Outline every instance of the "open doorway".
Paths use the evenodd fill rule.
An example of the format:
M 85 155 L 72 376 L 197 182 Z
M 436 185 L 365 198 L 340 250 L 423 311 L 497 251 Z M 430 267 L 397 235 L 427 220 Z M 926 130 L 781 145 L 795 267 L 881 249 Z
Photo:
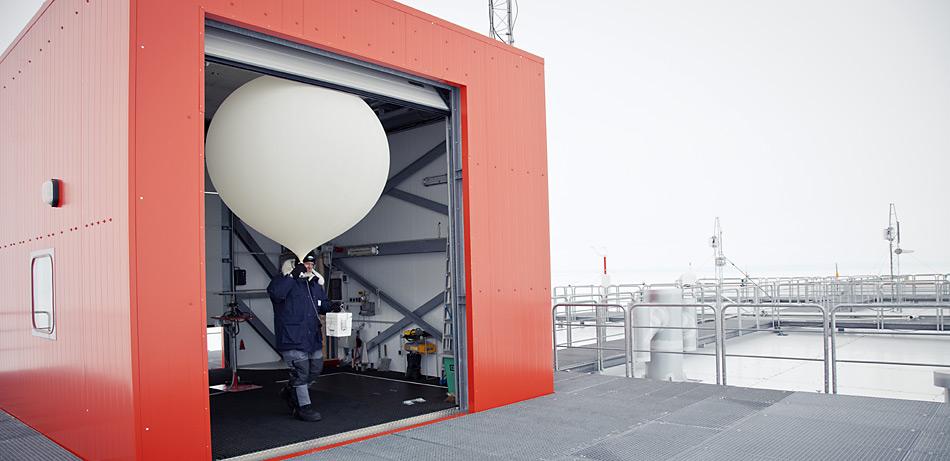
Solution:
M 286 249 L 242 222 L 219 198 L 206 172 L 205 237 L 212 455 L 217 459 L 279 456 L 450 415 L 466 408 L 464 365 L 464 322 L 464 301 L 460 229 L 461 203 L 457 118 L 457 90 L 392 73 L 380 87 L 380 68 L 365 67 L 369 78 L 361 81 L 359 64 L 340 58 L 341 68 L 320 75 L 319 66 L 334 65 L 327 53 L 309 56 L 306 50 L 227 26 L 209 27 L 209 43 L 216 39 L 217 51 L 206 53 L 205 82 L 206 127 L 226 97 L 242 85 L 264 74 L 355 93 L 376 113 L 386 133 L 390 149 L 389 181 L 376 205 L 358 224 L 319 248 L 317 269 L 321 272 L 330 301 L 353 314 L 353 335 L 341 338 L 324 337 L 324 373 L 310 388 L 311 398 L 324 420 L 314 423 L 295 420 L 278 393 L 288 380 L 288 370 L 276 350 L 273 308 L 265 290 L 272 277 L 279 277 Z M 221 318 L 232 307 L 246 317 L 231 330 Z M 228 392 L 234 368 L 241 383 L 260 386 L 240 392 Z M 242 54 L 241 43 L 250 43 L 257 55 Z M 326 174 L 359 175 L 358 171 L 334 171 Z M 317 63 L 316 74 L 307 69 L 312 57 Z

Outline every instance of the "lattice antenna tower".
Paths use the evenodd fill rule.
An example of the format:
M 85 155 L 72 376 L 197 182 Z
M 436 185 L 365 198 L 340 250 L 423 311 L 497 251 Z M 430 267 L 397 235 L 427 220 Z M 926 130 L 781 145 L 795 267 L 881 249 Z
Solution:
M 489 0 L 490 37 L 501 41 L 510 45 L 514 44 L 514 39 L 513 30 L 518 14 L 518 7 L 517 0 Z

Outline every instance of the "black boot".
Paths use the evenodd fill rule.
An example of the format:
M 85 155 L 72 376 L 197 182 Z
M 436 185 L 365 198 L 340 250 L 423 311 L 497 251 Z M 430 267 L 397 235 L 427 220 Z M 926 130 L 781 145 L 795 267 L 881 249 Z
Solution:
M 293 411 L 298 405 L 296 393 L 295 389 L 288 385 L 283 386 L 279 393 L 280 398 L 284 400 L 291 411 Z
M 298 419 L 309 422 L 313 422 L 320 421 L 322 418 L 319 412 L 314 409 L 312 405 L 307 405 L 300 407 L 296 407 L 294 410 L 294 416 Z

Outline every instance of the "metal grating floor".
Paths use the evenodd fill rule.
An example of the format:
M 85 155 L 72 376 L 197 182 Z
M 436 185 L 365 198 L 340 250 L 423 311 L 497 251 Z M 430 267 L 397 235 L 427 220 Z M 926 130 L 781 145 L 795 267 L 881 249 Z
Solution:
M 554 394 L 296 458 L 302 460 L 432 460 L 452 457 L 477 460 L 672 460 L 844 460 L 950 460 L 950 404 L 776 391 L 690 383 L 673 383 L 566 372 L 556 373 Z
M 0 460 L 4 461 L 11 460 L 33 460 L 48 461 L 79 460 L 74 455 L 10 415 L 0 409 Z
M 470 460 L 590 460 L 609 461 L 635 459 L 654 460 L 875 460 L 950 460 L 950 404 L 776 391 L 690 383 L 673 383 L 563 372 L 556 374 L 554 394 L 295 458 L 299 460 L 374 460 L 421 461 L 454 458 Z M 0 460 L 38 459 L 43 460 L 76 460 L 73 455 L 0 410 Z

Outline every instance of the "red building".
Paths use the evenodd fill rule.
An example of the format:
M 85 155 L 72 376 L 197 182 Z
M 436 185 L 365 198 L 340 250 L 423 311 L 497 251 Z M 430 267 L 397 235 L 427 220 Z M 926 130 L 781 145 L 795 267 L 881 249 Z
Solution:
M 274 75 L 356 93 L 377 107 L 384 125 L 398 119 L 408 124 L 391 130 L 409 138 L 411 119 L 445 124 L 446 184 L 430 198 L 394 189 L 381 207 L 427 208 L 448 246 L 440 261 L 450 260 L 454 299 L 448 304 L 461 327 L 455 336 L 459 369 L 459 412 L 479 411 L 552 392 L 549 240 L 543 59 L 405 6 L 386 0 L 49 0 L 0 60 L 0 390 L 0 407 L 85 459 L 204 459 L 212 457 L 206 333 L 210 309 L 221 301 L 210 297 L 203 150 L 205 124 L 212 107 L 209 66 L 223 67 L 226 81 L 243 72 Z M 312 72 L 310 59 L 355 72 L 350 80 Z M 40 189 L 59 179 L 60 203 L 45 201 Z M 442 103 L 413 98 L 408 84 L 442 97 Z M 395 82 L 388 88 L 375 88 L 369 82 L 381 75 Z

